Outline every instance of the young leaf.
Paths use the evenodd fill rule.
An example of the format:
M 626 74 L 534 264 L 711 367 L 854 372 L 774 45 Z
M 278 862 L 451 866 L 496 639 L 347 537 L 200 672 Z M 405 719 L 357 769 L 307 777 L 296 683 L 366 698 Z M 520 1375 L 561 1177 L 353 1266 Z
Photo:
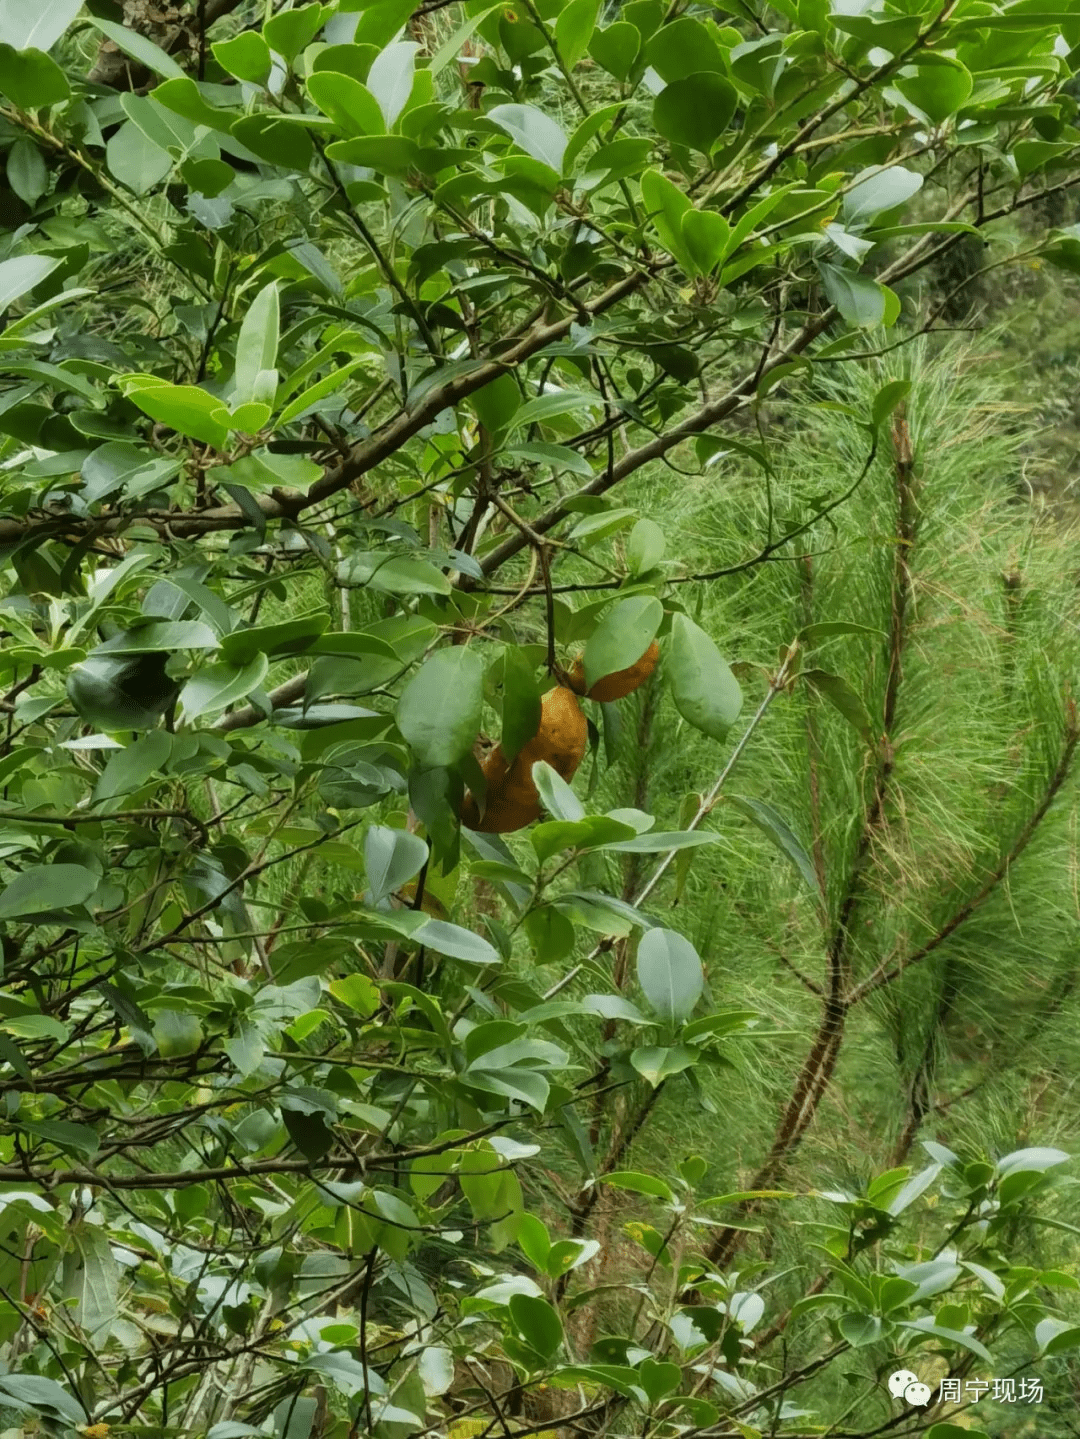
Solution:
M 272 404 L 277 384 L 276 362 L 280 327 L 280 311 L 277 283 L 271 281 L 258 293 L 248 309 L 241 327 L 237 345 L 234 387 L 231 403 L 233 407 L 259 401 Z

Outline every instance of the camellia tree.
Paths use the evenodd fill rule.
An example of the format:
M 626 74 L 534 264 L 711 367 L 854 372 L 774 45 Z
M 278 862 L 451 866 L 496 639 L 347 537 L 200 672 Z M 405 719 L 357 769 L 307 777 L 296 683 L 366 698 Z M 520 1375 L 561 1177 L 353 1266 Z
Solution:
M 925 1169 L 906 1162 L 933 1104 L 936 1052 L 973 924 L 1000 925 L 1010 883 L 1058 823 L 1079 731 L 1066 680 L 1076 657 L 1046 595 L 1068 603 L 1064 565 L 1029 595 L 1026 520 L 995 510 L 983 553 L 955 516 L 957 484 L 919 475 L 955 420 L 899 366 L 844 392 L 814 388 L 937 323 L 901 284 L 973 234 L 1009 243 L 1075 269 L 1077 236 L 1030 228 L 1080 177 L 1073 78 L 1080 10 L 984 0 L 709 7 L 634 0 L 603 16 L 599 1 L 147 5 L 88 0 L 0 0 L 0 136 L 7 166 L 0 285 L 0 543 L 3 547 L 0 1079 L 0 1398 L 9 1430 L 274 1436 L 626 1432 L 721 1436 L 908 1428 L 948 1409 L 937 1380 L 1067 1366 L 1080 1330 L 1055 1303 L 1077 1280 L 1023 1249 L 1041 1213 L 1061 1230 L 1060 1148 L 963 1155 L 932 1139 Z M 903 1133 L 860 1190 L 785 1188 L 853 1030 L 905 994 L 895 1042 L 911 1083 Z M 737 1007 L 670 909 L 701 871 L 724 873 L 720 799 L 759 841 L 753 908 L 785 954 L 801 1009 Z M 935 776 L 965 768 L 972 787 L 945 859 L 920 825 L 937 798 L 898 737 L 907 687 L 948 668 L 971 740 L 936 735 Z M 646 788 L 601 814 L 604 767 L 661 706 L 672 731 L 702 735 L 687 799 L 658 825 Z M 717 1114 L 717 1083 L 755 1053 L 772 1118 L 740 1161 L 681 1144 L 686 1113 Z M 740 496 L 722 562 L 692 568 L 650 497 L 708 475 Z M 768 427 L 802 393 L 831 424 L 826 487 L 785 475 Z M 768 1236 L 790 1214 L 813 1240 L 814 1271 L 794 1292 Z M 727 781 L 775 725 L 804 746 L 734 795 Z M 710 582 L 747 574 L 740 640 L 708 623 Z M 967 556 L 965 640 L 945 654 L 956 556 Z M 893 1370 L 936 1387 L 932 1401 L 888 1390 Z M 874 542 L 809 562 L 837 534 Z M 811 797 L 806 824 L 786 802 L 791 788 Z M 613 1194 L 634 1221 L 613 1239 Z

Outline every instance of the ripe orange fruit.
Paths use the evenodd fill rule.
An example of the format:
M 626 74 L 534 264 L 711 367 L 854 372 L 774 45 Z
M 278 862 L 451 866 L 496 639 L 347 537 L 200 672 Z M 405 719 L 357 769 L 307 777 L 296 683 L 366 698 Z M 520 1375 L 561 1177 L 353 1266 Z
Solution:
M 462 822 L 469 828 L 483 833 L 508 833 L 523 828 L 540 817 L 540 801 L 532 776 L 532 764 L 545 760 L 565 781 L 571 779 L 582 761 L 588 744 L 588 724 L 575 694 L 565 687 L 557 686 L 542 696 L 540 722 L 535 736 L 524 745 L 509 765 L 500 745 L 495 748 L 483 765 L 486 784 L 486 806 L 482 817 L 476 799 L 470 794 L 466 796 L 461 813 Z

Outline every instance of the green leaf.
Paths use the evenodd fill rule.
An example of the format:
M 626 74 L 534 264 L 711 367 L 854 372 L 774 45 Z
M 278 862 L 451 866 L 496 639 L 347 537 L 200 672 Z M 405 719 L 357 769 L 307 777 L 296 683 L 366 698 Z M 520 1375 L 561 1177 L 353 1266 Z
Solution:
M 924 1439 L 990 1439 L 984 1430 L 973 1429 L 968 1427 L 941 1422 L 933 1425 L 927 1430 Z
M 1036 1324 L 1035 1338 L 1041 1354 L 1051 1356 L 1080 1348 L 1080 1327 L 1065 1320 L 1049 1317 Z
M 70 88 L 66 77 L 55 61 L 38 49 L 17 50 L 8 44 L 0 43 L 0 90 L 18 109 L 31 110 L 47 107 L 65 100 L 70 96 Z
M 993 1357 L 983 1344 L 971 1335 L 945 1327 L 936 1325 L 930 1317 L 911 1321 L 897 1320 L 898 1327 L 943 1340 L 950 1347 L 961 1347 L 975 1354 L 986 1363 L 993 1364 Z
M 368 902 L 377 906 L 419 873 L 428 858 L 428 846 L 420 837 L 406 831 L 373 824 L 367 830 L 364 840 L 364 857 L 369 890 Z
M 501 6 L 496 4 L 473 14 L 442 44 L 432 57 L 428 68 L 433 77 L 437 76 L 453 61 L 457 58 L 468 40 L 480 25 Z
M 641 185 L 642 198 L 649 218 L 666 250 L 691 274 L 696 273 L 696 263 L 683 242 L 682 225 L 685 217 L 693 208 L 690 198 L 666 176 L 655 170 L 649 170 L 642 176 Z
M 590 690 L 600 679 L 631 666 L 645 654 L 656 635 L 663 620 L 663 605 L 654 596 L 638 595 L 615 603 L 608 611 L 586 643 L 583 660 L 586 686 Z
M 571 0 L 557 15 L 555 26 L 555 39 L 561 56 L 568 68 L 573 69 L 586 53 L 601 10 L 601 0 Z
M 153 376 L 133 376 L 126 379 L 124 386 L 127 396 L 140 409 L 152 418 L 188 437 L 198 440 L 224 451 L 228 440 L 228 413 L 224 405 L 206 391 L 192 385 L 175 385 Z
M 231 127 L 232 135 L 237 141 L 264 161 L 280 169 L 293 170 L 306 174 L 310 168 L 314 154 L 312 142 L 306 127 L 296 121 L 263 113 L 246 116 L 234 122 Z
M 196 125 L 203 125 L 220 132 L 228 132 L 236 117 L 235 111 L 217 109 L 208 102 L 194 80 L 187 76 L 164 81 L 154 88 L 153 101 Z
M 533 665 L 521 649 L 511 646 L 504 650 L 502 724 L 500 742 L 506 761 L 511 762 L 525 745 L 536 736 L 540 723 L 542 705 L 540 690 Z
M 419 147 L 413 139 L 400 135 L 374 135 L 336 143 L 327 148 L 327 155 L 330 159 L 359 167 L 367 167 L 388 175 L 404 175 L 419 166 L 421 159 Z
M 837 1322 L 838 1329 L 843 1338 L 854 1348 L 862 1347 L 876 1342 L 881 1338 L 883 1330 L 883 1322 L 878 1316 L 849 1313 L 841 1316 Z
M 739 685 L 711 638 L 685 615 L 675 614 L 672 622 L 671 647 L 667 670 L 675 706 L 684 719 L 712 739 L 722 740 L 738 717 L 742 706 L 742 693 Z
M 683 15 L 662 26 L 648 41 L 645 52 L 646 61 L 665 82 L 669 83 L 705 71 L 724 72 L 725 66 L 714 32 L 702 20 Z
M 289 64 L 313 40 L 324 22 L 327 12 L 321 3 L 313 3 L 274 15 L 263 25 L 263 34 L 269 47 Z
M 709 274 L 725 256 L 730 237 L 730 228 L 726 220 L 717 212 L 691 209 L 683 216 L 681 230 L 682 243 L 702 275 Z
M 875 394 L 872 406 L 872 421 L 875 427 L 879 427 L 896 409 L 905 399 L 910 392 L 911 384 L 910 380 L 895 380 L 882 385 Z
M 682 1379 L 682 1371 L 678 1365 L 669 1361 L 657 1361 L 650 1358 L 642 1359 L 637 1371 L 638 1379 L 652 1404 L 656 1404 L 677 1389 Z
M 639 984 L 654 1014 L 665 1023 L 677 1023 L 689 1018 L 704 989 L 704 975 L 700 957 L 692 944 L 676 931 L 657 927 L 646 931 L 639 941 L 636 964 Z
M 328 985 L 329 992 L 340 1002 L 365 1017 L 369 1017 L 379 1009 L 379 992 L 373 981 L 366 976 L 356 972 L 340 979 L 330 981 Z
M 338 567 L 339 583 L 368 586 L 384 593 L 401 595 L 424 594 L 449 595 L 452 588 L 448 577 L 428 561 L 386 550 L 354 553 Z
M 701 1051 L 685 1045 L 666 1047 L 640 1047 L 633 1050 L 630 1057 L 632 1067 L 654 1087 L 673 1075 L 682 1072 L 696 1064 L 701 1057 Z
M 674 1194 L 668 1183 L 658 1176 L 631 1171 L 613 1171 L 601 1177 L 599 1182 L 614 1187 L 662 1199 L 669 1203 L 674 1203 Z
M 249 307 L 242 323 L 237 343 L 233 394 L 230 402 L 233 407 L 254 402 L 273 404 L 277 386 L 276 358 L 279 340 L 280 314 L 277 283 L 271 282 L 261 289 Z
M 487 111 L 487 117 L 507 133 L 522 150 L 560 175 L 568 139 L 559 125 L 542 111 L 531 105 L 515 104 L 500 104 Z
M 814 691 L 829 702 L 857 732 L 867 745 L 872 746 L 876 743 L 874 724 L 862 698 L 843 677 L 819 669 L 810 669 L 802 672 L 802 678 Z
M 532 776 L 544 809 L 556 820 L 576 823 L 585 818 L 585 810 L 570 786 L 550 765 L 543 761 L 538 761 L 532 765 Z
M 51 864 L 27 868 L 17 875 L 0 894 L 0 920 L 18 919 L 47 912 L 78 906 L 86 902 L 99 886 L 100 880 L 96 873 L 79 864 Z
M 47 256 L 31 254 L 12 258 L 0 262 L 0 313 L 6 312 L 13 303 L 41 283 L 57 268 L 61 260 Z
M 113 1254 L 107 1230 L 84 1221 L 74 1226 L 73 1247 L 65 1256 L 63 1278 L 65 1298 L 76 1300 L 72 1316 L 90 1340 L 104 1341 L 118 1314 L 118 1296 L 120 1281 L 120 1268 Z
M 90 17 L 91 23 L 120 50 L 154 73 L 166 79 L 184 76 L 185 72 L 175 60 L 145 35 L 129 27 L 99 17 Z
M 872 167 L 858 172 L 844 198 L 843 214 L 846 227 L 865 225 L 879 214 L 905 204 L 921 189 L 923 182 L 922 174 L 898 165 L 883 168 Z
M 9 1373 L 0 1376 L 0 1397 L 9 1396 L 16 1406 L 27 1406 L 60 1414 L 72 1424 L 81 1425 L 88 1422 L 92 1416 L 59 1383 L 44 1376 L 26 1373 Z M 15 0 L 18 5 L 23 0 Z
M 39 0 L 33 4 L 28 4 L 23 0 L 0 0 L 0 42 L 22 51 L 33 49 L 46 52 L 51 49 L 71 25 L 82 8 L 82 0 Z
M 182 649 L 215 649 L 218 645 L 218 637 L 212 628 L 201 621 L 179 621 L 151 620 L 135 628 L 115 635 L 92 652 L 92 656 L 138 655 Z
M 225 662 L 203 667 L 195 671 L 183 686 L 180 695 L 180 705 L 185 722 L 190 722 L 204 715 L 220 713 L 230 705 L 244 699 L 261 686 L 269 668 L 269 662 L 264 654 L 258 653 L 244 664 Z
M 290 1138 L 306 1159 L 315 1164 L 333 1148 L 334 1135 L 322 1112 L 293 1108 L 289 1102 L 290 1096 L 286 1096 L 281 1103 L 282 1119 Z
M 640 519 L 634 524 L 627 541 L 626 556 L 629 573 L 634 577 L 646 574 L 660 563 L 666 549 L 666 540 L 663 530 L 652 519 Z
M 46 1120 L 23 1121 L 21 1127 L 43 1141 L 55 1145 L 62 1150 L 75 1153 L 85 1157 L 92 1156 L 99 1148 L 98 1136 L 90 1126 L 51 1119 Z
M 604 69 L 621 81 L 626 81 L 629 77 L 641 48 L 641 36 L 636 26 L 626 21 L 618 21 L 604 28 L 594 31 L 588 49 L 593 59 Z
M 423 768 L 446 767 L 457 764 L 469 753 L 480 726 L 483 692 L 483 662 L 473 649 L 462 646 L 451 646 L 439 650 L 426 661 L 403 689 L 396 711 L 396 725 L 414 752 L 417 763 Z
M 53 1040 L 64 1044 L 70 1036 L 69 1028 L 51 1016 L 31 1013 L 27 1014 L 6 1016 L 0 1019 L 0 1029 L 9 1034 L 25 1040 Z
M 1037 1147 L 1026 1147 L 1012 1152 L 1003 1157 L 997 1162 L 996 1171 L 999 1177 L 1023 1171 L 1042 1173 L 1049 1169 L 1067 1162 L 1073 1157 L 1065 1151 L 1051 1147 L 1041 1146 Z
M 535 825 L 530 831 L 529 837 L 540 863 L 544 862 L 553 855 L 568 849 L 585 850 L 606 846 L 612 842 L 632 837 L 634 832 L 631 827 L 606 816 L 586 816 L 578 821 L 555 820 Z M 541 768 L 536 764 L 533 773 L 543 779 Z
M 368 88 L 377 101 L 387 129 L 392 127 L 408 101 L 413 85 L 416 53 L 421 47 L 413 40 L 399 40 L 391 43 L 380 52 L 371 65 L 366 82 Z
M 111 174 L 123 185 L 137 195 L 145 194 L 161 182 L 172 170 L 174 162 L 171 156 L 145 134 L 141 128 L 129 119 L 110 136 L 106 149 L 106 163 Z
M 715 72 L 702 71 L 671 82 L 657 95 L 653 108 L 653 122 L 657 131 L 667 139 L 708 156 L 716 142 L 727 128 L 735 112 L 738 95 L 729 81 Z
M 819 267 L 827 297 L 848 323 L 860 328 L 871 329 L 885 323 L 888 290 L 877 282 L 866 276 L 825 263 L 820 263 Z
M 269 655 L 299 654 L 309 650 L 324 634 L 330 623 L 330 615 L 324 610 L 317 611 L 273 624 L 254 627 L 243 627 L 223 636 L 220 645 L 222 656 L 235 664 L 245 664 L 260 652 Z M 390 647 L 366 636 L 355 636 L 356 640 L 369 642 L 360 648 L 395 655 Z
M 411 935 L 414 941 L 440 954 L 466 963 L 482 965 L 493 965 L 501 962 L 499 953 L 489 942 L 469 929 L 440 920 L 428 919 Z
M 8 153 L 6 171 L 8 182 L 14 192 L 28 205 L 32 208 L 48 189 L 49 179 L 47 167 L 39 149 L 31 140 L 25 138 L 16 141 Z
M 254 31 L 246 30 L 229 39 L 213 43 L 210 47 L 215 58 L 225 71 L 238 79 L 263 86 L 269 77 L 272 66 L 272 59 L 269 47 L 263 37 Z
M 492 434 L 505 428 L 513 418 L 523 402 L 516 379 L 510 374 L 503 374 L 470 396 L 470 402 L 481 424 Z
M 893 80 L 894 87 L 934 125 L 940 125 L 962 108 L 972 92 L 974 82 L 971 74 L 958 60 L 942 55 L 924 55 L 920 57 L 913 74 L 902 74 Z
M 346 136 L 369 136 L 384 134 L 386 126 L 378 101 L 368 88 L 354 77 L 330 71 L 320 71 L 309 76 L 306 83 L 309 95 L 320 110 L 334 121 Z
M 159 1054 L 164 1058 L 174 1058 L 189 1055 L 197 1051 L 203 1041 L 203 1030 L 198 1018 L 193 1014 L 174 1009 L 163 1009 L 156 1012 L 153 1025 L 153 1035 Z
M 766 802 L 747 797 L 730 795 L 725 795 L 725 801 L 753 822 L 791 862 L 807 885 L 815 892 L 818 888 L 818 880 L 810 858 L 790 827 L 777 810 Z
M 603 846 L 608 851 L 622 853 L 663 853 L 693 849 L 716 843 L 719 838 L 717 834 L 696 830 L 692 831 L 656 831 L 639 835 L 632 839 L 621 841 Z
M 523 926 L 538 963 L 542 965 L 556 963 L 573 952 L 575 941 L 575 928 L 566 916 L 552 906 L 546 905 L 532 911 L 526 916 Z
M 519 1293 L 511 1296 L 509 1303 L 510 1316 L 520 1336 L 545 1360 L 550 1360 L 558 1350 L 563 1341 L 563 1326 L 558 1313 L 548 1301 L 540 1297 Z
M 598 397 L 595 393 L 569 390 L 562 390 L 543 394 L 525 402 L 513 415 L 511 428 L 516 431 L 529 425 L 548 422 L 566 416 L 576 415 L 585 410 L 598 407 Z
M 125 748 L 112 754 L 94 788 L 92 799 L 96 803 L 140 789 L 168 761 L 172 748 L 172 738 L 165 730 L 156 730 L 145 734 Z

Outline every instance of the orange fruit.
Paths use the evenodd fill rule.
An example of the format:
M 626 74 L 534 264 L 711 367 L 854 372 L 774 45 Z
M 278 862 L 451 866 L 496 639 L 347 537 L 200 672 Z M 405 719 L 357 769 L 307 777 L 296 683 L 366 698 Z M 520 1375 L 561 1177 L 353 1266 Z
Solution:
M 542 696 L 540 721 L 536 734 L 527 742 L 509 765 L 500 745 L 495 748 L 483 765 L 486 784 L 486 806 L 482 817 L 476 799 L 470 794 L 466 796 L 461 813 L 462 822 L 469 828 L 484 833 L 508 833 L 523 828 L 540 817 L 540 801 L 532 776 L 532 764 L 544 760 L 565 780 L 571 780 L 582 760 L 588 746 L 588 724 L 575 694 L 565 687 L 557 686 Z

